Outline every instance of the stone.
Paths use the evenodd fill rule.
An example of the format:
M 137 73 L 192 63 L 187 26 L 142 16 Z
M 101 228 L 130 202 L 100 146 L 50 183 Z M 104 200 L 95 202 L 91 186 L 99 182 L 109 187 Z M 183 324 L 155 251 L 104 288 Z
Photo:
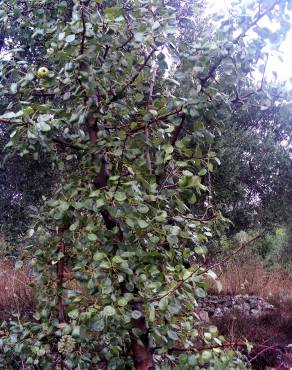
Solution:
M 213 295 L 203 298 L 198 301 L 198 308 L 202 310 L 201 312 L 207 312 L 208 314 L 208 319 L 213 316 L 216 317 L 221 317 L 232 312 L 234 310 L 238 311 L 245 315 L 257 318 L 265 314 L 274 310 L 274 306 L 269 303 L 263 299 L 259 297 L 252 295 L 246 295 L 238 295 L 234 296 L 226 295 L 218 295 L 220 296 Z M 206 319 L 206 315 L 205 313 L 203 315 Z M 204 319 L 201 320 L 205 321 Z

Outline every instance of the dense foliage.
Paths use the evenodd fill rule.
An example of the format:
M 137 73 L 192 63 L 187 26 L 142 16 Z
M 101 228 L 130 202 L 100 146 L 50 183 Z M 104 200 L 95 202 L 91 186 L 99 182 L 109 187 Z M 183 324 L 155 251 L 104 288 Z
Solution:
M 45 1 L 32 2 L 3 0 L 1 19 L 4 29 L 25 33 L 31 42 L 28 55 L 21 44 L 9 49 L 9 57 L 1 59 L 3 96 L 13 94 L 13 104 L 9 103 L 0 121 L 12 128 L 7 149 L 22 155 L 44 156 L 58 167 L 61 175 L 58 189 L 35 218 L 35 224 L 30 233 L 38 236 L 38 246 L 33 263 L 37 278 L 36 288 L 38 307 L 34 322 L 11 323 L 10 333 L 1 337 L 2 361 L 16 360 L 43 369 L 55 367 L 75 369 L 121 369 L 134 367 L 138 370 L 158 368 L 197 369 L 203 368 L 238 369 L 245 367 L 231 352 L 223 351 L 222 339 L 213 327 L 203 329 L 195 312 L 198 299 L 207 295 L 206 275 L 215 278 L 210 266 L 204 263 L 207 241 L 224 220 L 213 204 L 212 177 L 214 167 L 221 162 L 213 149 L 213 139 L 235 112 L 247 110 L 257 96 L 259 105 L 273 106 L 274 102 L 264 87 L 255 90 L 251 72 L 265 56 L 261 49 L 270 41 L 277 46 L 287 30 L 286 1 L 280 0 L 238 4 L 238 13 L 227 20 L 214 17 L 212 24 L 187 35 L 179 27 L 186 14 L 169 2 L 156 0 L 102 1 Z M 277 33 L 268 32 L 257 24 L 267 15 L 280 25 Z M 40 53 L 42 64 L 31 64 L 30 54 L 34 55 L 34 48 Z M 246 37 L 251 29 L 257 37 Z M 67 161 L 71 171 L 63 171 Z M 15 31 L 14 17 L 18 19 Z
M 4 148 L 9 139 L 5 129 L 3 129 L 0 139 L 0 144 L 3 148 L 3 152 L 1 156 L 2 162 L 0 185 L 0 234 L 14 246 L 13 250 L 6 250 L 1 246 L 0 256 L 13 252 L 13 253 L 18 254 L 20 246 L 23 242 L 26 233 L 30 226 L 31 220 L 30 216 L 33 209 L 35 213 L 37 209 L 43 202 L 43 197 L 49 195 L 54 183 L 56 174 L 55 174 L 50 162 L 47 162 L 45 158 L 37 161 L 33 159 L 23 158 L 16 155 L 5 160 Z
M 284 104 L 281 106 L 268 108 L 262 111 L 255 107 L 243 113 L 233 116 L 231 122 L 226 123 L 224 133 L 216 139 L 215 144 L 216 151 L 220 154 L 221 166 L 216 168 L 214 183 L 214 188 L 217 204 L 225 215 L 233 221 L 236 231 L 245 230 L 251 227 L 269 227 L 283 223 L 289 224 L 291 220 L 291 190 L 290 186 L 291 164 L 291 150 L 290 146 L 291 130 L 291 116 L 289 110 Z
M 280 106 L 275 106 L 261 110 L 256 106 L 251 107 L 246 111 L 235 113 L 229 122 L 225 122 L 223 134 L 214 139 L 214 148 L 220 158 L 221 164 L 215 168 L 213 182 L 213 193 L 217 208 L 232 222 L 226 232 L 218 236 L 225 240 L 229 239 L 227 244 L 219 242 L 213 238 L 211 251 L 218 253 L 223 248 L 227 253 L 232 250 L 237 233 L 244 231 L 249 234 L 258 233 L 262 234 L 261 239 L 255 243 L 252 249 L 254 253 L 260 257 L 267 266 L 277 268 L 284 265 L 291 264 L 292 255 L 291 244 L 291 216 L 292 212 L 291 191 L 291 171 L 292 167 L 291 148 L 291 117 L 289 104 L 283 102 Z

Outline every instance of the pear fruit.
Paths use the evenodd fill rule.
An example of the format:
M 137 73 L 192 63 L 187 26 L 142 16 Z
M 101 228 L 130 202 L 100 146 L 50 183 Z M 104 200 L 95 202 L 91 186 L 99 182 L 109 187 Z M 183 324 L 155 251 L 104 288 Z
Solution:
M 43 78 L 43 79 L 48 77 L 49 72 L 48 68 L 44 67 L 40 67 L 37 72 L 37 77 L 42 78 Z

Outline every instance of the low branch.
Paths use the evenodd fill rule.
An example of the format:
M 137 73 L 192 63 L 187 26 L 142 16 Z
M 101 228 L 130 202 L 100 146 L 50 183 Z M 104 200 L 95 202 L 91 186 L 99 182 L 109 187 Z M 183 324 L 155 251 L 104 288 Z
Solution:
M 152 302 L 163 299 L 164 298 L 172 294 L 178 290 L 180 288 L 196 274 L 197 274 L 197 276 L 205 274 L 212 269 L 221 265 L 225 263 L 229 260 L 235 255 L 248 246 L 263 235 L 262 233 L 256 236 L 240 246 L 236 251 L 231 254 L 221 261 L 210 266 L 206 268 L 202 266 L 197 267 L 187 278 L 183 279 L 177 283 L 177 285 L 164 294 L 155 296 L 144 300 L 144 304 L 146 302 Z M 139 298 L 137 301 L 140 302 Z
M 77 145 L 73 144 L 68 142 L 62 138 L 58 137 L 54 137 L 53 136 L 52 141 L 64 147 L 68 147 L 76 150 L 81 150 L 82 148 Z
M 207 272 L 215 268 L 225 264 L 227 262 L 240 252 L 243 250 L 255 241 L 263 236 L 263 233 L 260 233 L 245 243 L 244 243 L 232 253 L 222 260 L 221 261 L 209 266 L 203 273 Z M 201 275 L 200 273 L 199 275 Z

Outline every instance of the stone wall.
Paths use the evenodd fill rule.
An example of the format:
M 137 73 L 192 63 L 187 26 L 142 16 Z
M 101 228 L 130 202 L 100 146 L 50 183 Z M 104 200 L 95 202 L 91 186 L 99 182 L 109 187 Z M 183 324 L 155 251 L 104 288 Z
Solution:
M 219 318 L 236 311 L 246 316 L 250 316 L 256 318 L 261 316 L 274 310 L 274 306 L 269 303 L 263 299 L 253 295 L 237 295 L 233 296 L 229 295 L 210 295 L 205 298 L 200 299 L 199 304 L 198 310 L 198 314 L 201 320 L 208 322 L 210 317 Z

